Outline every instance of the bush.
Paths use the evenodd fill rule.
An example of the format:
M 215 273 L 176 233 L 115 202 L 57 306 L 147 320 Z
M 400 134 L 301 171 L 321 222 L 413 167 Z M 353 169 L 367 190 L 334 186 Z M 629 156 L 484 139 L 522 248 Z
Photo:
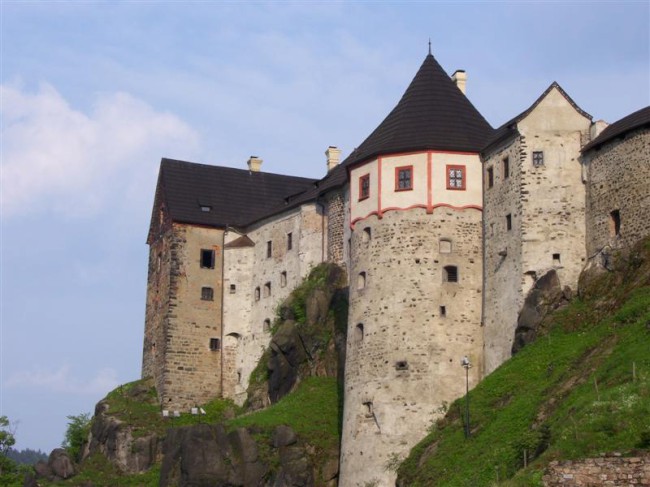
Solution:
M 75 461 L 80 462 L 84 444 L 86 442 L 90 429 L 91 415 L 88 413 L 83 413 L 78 415 L 71 415 L 66 417 L 69 420 L 65 435 L 64 441 L 62 443 L 62 447 L 66 449 L 71 456 Z

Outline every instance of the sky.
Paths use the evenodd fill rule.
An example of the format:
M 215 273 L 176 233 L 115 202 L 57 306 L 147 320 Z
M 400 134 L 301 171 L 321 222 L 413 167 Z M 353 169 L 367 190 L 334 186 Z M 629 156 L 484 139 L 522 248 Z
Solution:
M 448 73 L 464 68 L 468 75 L 467 96 L 494 128 L 528 108 L 553 81 L 557 81 L 583 110 L 610 123 L 650 104 L 650 1 L 586 2 L 377 2 L 57 1 L 41 2 L 0 0 L 1 223 L 0 298 L 0 415 L 8 415 L 16 430 L 17 447 L 49 451 L 62 443 L 68 416 L 88 412 L 115 386 L 140 378 L 148 254 L 145 243 L 160 159 L 164 157 L 242 168 L 251 154 L 263 158 L 263 171 L 319 178 L 326 172 L 324 151 L 332 144 L 342 149 L 344 157 L 360 144 L 394 107 L 427 55 L 429 38 L 434 56 Z

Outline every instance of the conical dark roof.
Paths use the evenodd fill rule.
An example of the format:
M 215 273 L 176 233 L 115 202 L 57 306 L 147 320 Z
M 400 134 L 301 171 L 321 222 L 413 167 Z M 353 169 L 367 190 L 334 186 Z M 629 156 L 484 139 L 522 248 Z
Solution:
M 343 164 L 350 165 L 373 157 L 394 153 L 427 150 L 442 150 L 468 152 L 479 152 L 485 144 L 493 130 L 489 124 L 455 84 L 431 54 L 429 54 L 397 105 L 384 120 L 358 148 L 350 154 Z

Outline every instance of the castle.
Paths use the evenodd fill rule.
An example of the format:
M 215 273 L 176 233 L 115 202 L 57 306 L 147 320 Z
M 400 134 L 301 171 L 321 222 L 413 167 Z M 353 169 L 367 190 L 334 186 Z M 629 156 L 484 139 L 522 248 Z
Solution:
M 268 343 L 275 309 L 316 263 L 332 261 L 346 268 L 349 280 L 349 308 L 343 429 L 339 486 L 394 485 L 394 474 L 384 467 L 394 454 L 404 457 L 449 402 L 464 394 L 466 384 L 460 358 L 466 356 L 473 366 L 467 371 L 470 388 L 510 357 L 519 312 L 528 293 L 543 274 L 555 269 L 562 285 L 575 289 L 580 271 L 590 262 L 597 266 L 611 249 L 625 247 L 650 232 L 650 106 L 611 125 L 594 121 L 555 82 L 525 111 L 494 130 L 465 96 L 466 73 L 458 70 L 450 77 L 429 53 L 396 107 L 342 163 L 336 146 L 326 149 L 327 174 L 319 180 L 264 173 L 258 156 L 249 158 L 247 170 L 162 159 L 147 242 L 150 249 L 142 376 L 154 378 L 163 408 L 184 410 L 222 395 L 243 404 L 249 377 Z

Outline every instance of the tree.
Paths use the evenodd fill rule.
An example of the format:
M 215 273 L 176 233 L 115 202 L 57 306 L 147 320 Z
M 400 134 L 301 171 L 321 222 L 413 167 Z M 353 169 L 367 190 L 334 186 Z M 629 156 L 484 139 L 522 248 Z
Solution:
M 19 468 L 16 462 L 11 459 L 7 456 L 8 451 L 15 443 L 15 438 L 14 436 L 15 430 L 6 416 L 0 416 L 0 485 L 7 486 L 22 485 L 22 479 L 23 473 Z
M 91 416 L 89 413 L 84 413 L 77 415 L 71 415 L 66 417 L 69 420 L 65 435 L 64 441 L 62 443 L 62 447 L 66 449 L 75 461 L 80 461 L 84 443 L 87 439 L 90 428 Z

